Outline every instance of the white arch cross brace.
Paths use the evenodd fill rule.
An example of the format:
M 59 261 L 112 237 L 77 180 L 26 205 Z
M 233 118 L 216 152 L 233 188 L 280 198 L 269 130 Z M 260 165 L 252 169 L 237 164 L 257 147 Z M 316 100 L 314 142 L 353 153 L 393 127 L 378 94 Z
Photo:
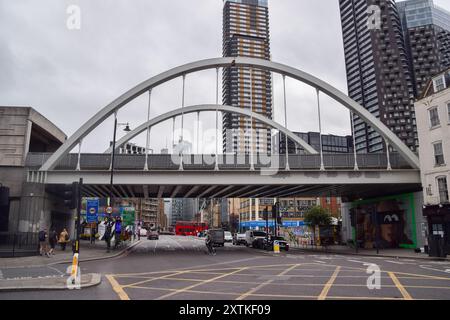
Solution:
M 352 99 L 342 92 L 325 82 L 309 74 L 289 66 L 261 59 L 238 57 L 230 57 L 228 58 L 217 58 L 198 61 L 174 68 L 149 79 L 143 82 L 122 95 L 102 109 L 75 132 L 44 164 L 40 170 L 45 171 L 54 169 L 58 162 L 68 153 L 87 135 L 116 111 L 120 109 L 128 103 L 149 90 L 178 77 L 191 73 L 209 69 L 228 67 L 253 67 L 282 74 L 307 84 L 317 89 L 326 94 L 356 114 L 382 136 L 386 139 L 386 141 L 398 151 L 413 168 L 418 169 L 420 168 L 418 157 L 391 131 L 378 119 Z
M 317 154 L 318 152 L 305 141 L 286 128 L 272 120 L 250 110 L 241 108 L 224 105 L 206 104 L 208 105 L 199 105 L 186 107 L 177 109 L 154 118 L 149 121 L 142 124 L 116 142 L 116 150 L 129 141 L 143 132 L 148 128 L 156 125 L 162 122 L 182 114 L 182 113 L 187 114 L 197 112 L 212 111 L 216 111 L 216 110 L 224 112 L 238 114 L 253 118 L 269 126 L 282 132 L 295 142 L 303 147 L 308 154 Z M 105 151 L 105 153 L 112 153 L 112 146 Z

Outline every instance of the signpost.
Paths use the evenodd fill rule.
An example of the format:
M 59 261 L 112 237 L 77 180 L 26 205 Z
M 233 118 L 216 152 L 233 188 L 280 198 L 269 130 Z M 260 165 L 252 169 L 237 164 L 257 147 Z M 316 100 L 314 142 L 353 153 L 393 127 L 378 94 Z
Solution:
M 88 199 L 86 202 L 86 219 L 87 223 L 97 223 L 98 221 L 99 204 L 99 200 L 97 199 Z

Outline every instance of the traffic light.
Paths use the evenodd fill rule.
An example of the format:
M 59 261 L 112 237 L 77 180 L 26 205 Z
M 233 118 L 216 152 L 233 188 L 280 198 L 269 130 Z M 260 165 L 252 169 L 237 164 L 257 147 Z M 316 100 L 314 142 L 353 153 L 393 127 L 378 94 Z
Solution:
M 272 217 L 273 219 L 277 219 L 278 216 L 279 204 L 278 202 L 276 203 L 272 206 Z
M 65 185 L 64 188 L 64 205 L 70 209 L 74 209 L 78 208 L 78 197 L 79 199 L 78 192 L 78 182 L 74 182 L 70 185 Z

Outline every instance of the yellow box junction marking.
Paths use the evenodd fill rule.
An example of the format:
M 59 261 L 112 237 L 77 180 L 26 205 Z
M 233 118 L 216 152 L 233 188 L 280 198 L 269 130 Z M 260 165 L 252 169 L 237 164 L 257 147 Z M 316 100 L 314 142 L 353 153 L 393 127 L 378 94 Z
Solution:
M 318 300 L 325 300 L 328 294 L 328 293 L 337 277 L 338 274 L 341 268 L 339 265 L 335 270 L 333 274 L 329 280 L 326 284 L 321 293 L 318 297 Z

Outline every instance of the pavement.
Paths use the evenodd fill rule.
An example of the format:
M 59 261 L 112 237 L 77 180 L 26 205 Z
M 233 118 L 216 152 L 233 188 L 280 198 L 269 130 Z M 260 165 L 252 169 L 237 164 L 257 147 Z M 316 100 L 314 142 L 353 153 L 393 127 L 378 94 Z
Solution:
M 58 248 L 53 256 L 49 257 L 43 256 L 37 256 L 14 258 L 0 258 L 0 291 L 46 290 L 61 290 L 70 289 L 66 282 L 69 276 L 73 255 L 72 251 L 68 247 L 65 252 Z M 131 250 L 140 243 L 140 241 L 128 242 L 123 243 L 118 249 L 107 252 L 106 243 L 98 241 L 94 244 L 87 242 L 81 241 L 80 250 L 80 264 L 90 261 L 96 261 L 115 258 L 125 254 Z M 81 275 L 81 288 L 86 288 L 100 284 L 102 280 L 101 274 L 96 273 L 84 274 Z
M 368 249 L 360 248 L 357 253 L 355 249 L 347 246 L 334 245 L 325 247 L 319 246 L 295 246 L 291 244 L 290 248 L 294 250 L 298 250 L 306 252 L 322 252 L 338 254 L 344 255 L 363 256 L 374 256 L 390 258 L 399 258 L 431 260 L 435 260 L 450 261 L 450 257 L 443 258 L 435 257 L 431 257 L 427 254 L 423 253 L 417 253 L 412 249 L 399 248 L 397 249 L 380 249 L 378 253 L 377 253 L 376 249 Z
M 217 248 L 217 255 L 213 256 L 207 254 L 203 239 L 191 237 L 161 236 L 159 240 L 143 240 L 125 253 L 116 257 L 99 261 L 88 261 L 80 264 L 82 274 L 100 274 L 104 280 L 98 285 L 78 290 L 34 290 L 18 292 L 0 292 L 0 300 L 18 299 L 55 300 L 194 300 L 202 301 L 213 300 L 315 300 L 413 300 L 417 299 L 436 300 L 450 299 L 450 262 L 398 257 L 400 258 L 362 255 L 356 256 L 334 253 L 293 250 L 288 252 L 276 253 L 228 244 L 221 248 Z M 20 269 L 1 269 L 5 279 L 22 274 L 26 275 L 41 276 L 52 269 L 30 268 L 26 270 Z M 53 265 L 53 277 L 63 272 L 68 265 Z
M 0 269 L 17 268 L 24 268 L 49 266 L 57 264 L 72 263 L 73 253 L 69 245 L 63 252 L 58 245 L 55 251 L 55 255 L 49 257 L 37 255 L 36 256 L 9 258 L 0 258 Z M 112 249 L 108 254 L 106 244 L 104 241 L 98 241 L 94 244 L 90 244 L 89 241 L 82 241 L 80 243 L 80 262 L 82 262 L 112 258 L 116 257 L 129 250 L 139 243 L 139 241 L 129 242 L 125 242 L 117 249 Z

